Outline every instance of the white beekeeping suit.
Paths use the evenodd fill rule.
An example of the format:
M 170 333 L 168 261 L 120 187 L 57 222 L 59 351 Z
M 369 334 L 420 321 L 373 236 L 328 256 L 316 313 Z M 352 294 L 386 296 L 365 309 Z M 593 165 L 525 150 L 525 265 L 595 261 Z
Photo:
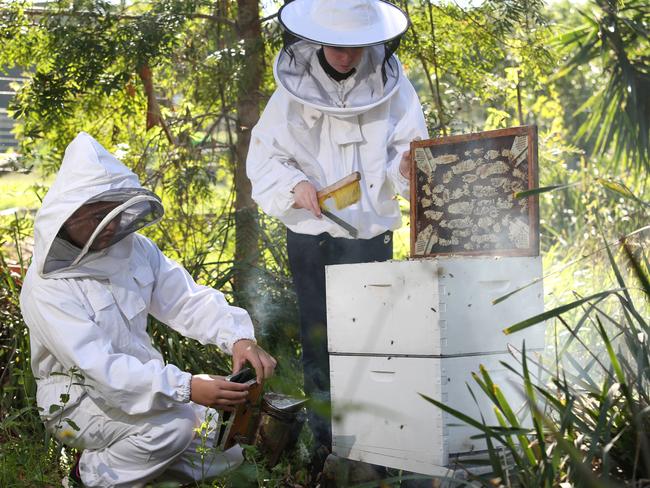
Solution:
M 303 371 L 305 392 L 313 401 L 308 408 L 309 425 L 316 439 L 311 465 L 318 468 L 331 448 L 330 397 L 325 275 L 325 266 L 389 260 L 393 253 L 393 231 L 401 226 L 401 211 L 395 195 L 409 196 L 408 153 L 411 141 L 428 137 L 423 111 L 414 88 L 406 77 L 395 51 L 409 24 L 407 15 L 391 2 L 380 0 L 293 0 L 285 3 L 278 13 L 278 20 L 284 31 L 284 45 L 273 64 L 277 86 L 252 134 L 247 160 L 247 174 L 252 184 L 252 197 L 266 213 L 281 220 L 287 228 L 287 254 L 297 298 L 300 318 Z M 344 208 L 330 209 L 334 217 L 323 217 L 316 192 L 356 172 L 360 175 L 360 198 Z
M 275 60 L 274 73 L 278 87 L 269 101 L 258 123 L 253 129 L 247 161 L 247 173 L 252 182 L 253 197 L 266 213 L 278 218 L 293 232 L 315 235 L 325 232 L 334 237 L 349 237 L 348 232 L 330 220 L 317 218 L 307 210 L 294 208 L 292 190 L 300 181 L 308 180 L 318 188 L 325 187 L 358 170 L 361 174 L 361 198 L 359 202 L 335 213 L 358 230 L 360 238 L 367 239 L 401 226 L 401 214 L 395 193 L 408 198 L 409 182 L 399 172 L 400 159 L 412 140 L 428 137 L 421 106 L 415 91 L 403 73 L 401 65 L 395 56 L 385 70 L 386 82 L 382 80 L 383 46 L 367 47 L 354 75 L 339 83 L 330 80 L 317 60 L 319 44 L 301 41 L 291 46 L 291 55 L 282 49 Z
M 60 170 L 35 219 L 35 251 L 21 294 L 21 309 L 30 333 L 33 372 L 37 380 L 37 402 L 47 428 L 66 443 L 84 449 L 80 462 L 82 480 L 86 486 L 138 487 L 168 471 L 192 480 L 216 474 L 241 462 L 241 451 L 237 449 L 206 457 L 202 462 L 195 449 L 199 442 L 193 429 L 216 411 L 190 402 L 191 374 L 163 361 L 146 332 L 148 314 L 183 334 L 206 344 L 215 344 L 228 354 L 236 340 L 254 338 L 252 322 L 244 310 L 229 305 L 222 294 L 214 289 L 196 284 L 185 269 L 162 254 L 153 242 L 134 231 L 161 220 L 163 209 L 158 197 L 140 187 L 137 177 L 88 134 L 80 133 L 68 147 Z M 62 226 L 78 208 L 89 202 L 115 202 L 116 207 L 105 215 L 86 245 L 81 249 L 60 236 Z M 120 225 L 102 251 L 93 250 L 92 240 L 99 237 L 103 228 L 115 221 Z M 73 369 L 83 376 L 83 380 L 69 378 Z

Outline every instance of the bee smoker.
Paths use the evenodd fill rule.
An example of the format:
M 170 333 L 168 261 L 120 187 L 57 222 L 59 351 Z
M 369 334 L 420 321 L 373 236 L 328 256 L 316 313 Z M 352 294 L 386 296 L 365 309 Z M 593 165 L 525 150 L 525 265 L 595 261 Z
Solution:
M 307 400 L 271 392 L 264 395 L 261 404 L 260 417 L 254 439 L 254 443 L 265 457 L 270 467 L 275 466 L 283 453 L 290 450 L 295 446 L 306 417 L 304 405 Z

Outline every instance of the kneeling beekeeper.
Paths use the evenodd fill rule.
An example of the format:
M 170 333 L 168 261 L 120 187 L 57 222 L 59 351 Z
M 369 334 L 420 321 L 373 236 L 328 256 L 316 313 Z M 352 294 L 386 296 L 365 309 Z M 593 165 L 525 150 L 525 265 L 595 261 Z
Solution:
M 245 401 L 249 387 L 214 376 L 193 375 L 165 362 L 146 332 L 148 314 L 186 336 L 207 344 L 215 344 L 232 355 L 235 372 L 248 360 L 255 369 L 259 381 L 271 375 L 277 362 L 255 343 L 252 323 L 246 311 L 229 305 L 219 291 L 196 284 L 185 269 L 165 256 L 151 240 L 135 232 L 160 220 L 164 212 L 159 197 L 141 187 L 136 176 L 89 135 L 81 132 L 68 147 L 59 172 L 35 219 L 35 251 L 21 293 L 21 309 L 30 332 L 33 371 L 37 381 L 37 400 L 46 428 L 60 440 L 84 451 L 70 475 L 70 481 L 90 487 L 137 487 L 162 476 L 189 481 L 211 477 L 239 464 L 243 458 L 238 445 L 227 451 L 199 455 L 196 448 L 202 441 L 193 430 L 205 421 L 216 422 L 216 413 L 212 408 L 229 408 Z

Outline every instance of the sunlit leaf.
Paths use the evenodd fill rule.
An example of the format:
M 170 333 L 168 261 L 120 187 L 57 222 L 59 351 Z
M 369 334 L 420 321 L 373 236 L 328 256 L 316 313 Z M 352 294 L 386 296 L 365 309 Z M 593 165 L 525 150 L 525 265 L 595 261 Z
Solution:
M 560 185 L 555 185 L 537 188 L 527 190 L 514 193 L 514 198 L 517 199 L 528 197 L 560 189 L 563 189 L 575 186 L 580 183 L 577 182 L 576 183 L 572 183 Z
M 583 304 L 592 300 L 599 300 L 622 290 L 616 289 L 594 294 L 582 299 L 561 306 L 519 322 L 503 330 L 504 334 L 511 334 L 537 324 L 545 321 L 551 318 L 556 317 Z
M 628 188 L 622 183 L 614 180 L 601 178 L 597 178 L 598 183 L 599 183 L 604 187 L 626 198 L 632 199 L 646 206 L 650 206 L 650 203 L 645 202 L 640 199 Z

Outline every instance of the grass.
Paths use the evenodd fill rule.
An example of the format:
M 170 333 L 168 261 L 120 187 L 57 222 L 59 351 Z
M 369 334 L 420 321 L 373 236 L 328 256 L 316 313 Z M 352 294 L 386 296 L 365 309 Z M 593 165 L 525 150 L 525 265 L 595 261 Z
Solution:
M 57 462 L 52 449 L 38 437 L 24 434 L 20 436 L 8 439 L 0 439 L 1 444 L 0 451 L 0 485 L 5 487 L 20 488 L 32 488 L 36 486 L 45 487 L 50 486 L 60 486 L 63 477 L 64 467 Z
M 473 479 L 482 486 L 553 487 L 583 486 L 588 487 L 647 486 L 650 478 L 650 399 L 648 395 L 650 380 L 650 351 L 648 347 L 650 307 L 650 273 L 644 236 L 610 246 L 603 236 L 601 260 L 590 260 L 590 278 L 583 283 L 585 275 L 579 272 L 585 265 L 579 261 L 554 273 L 572 275 L 573 294 L 567 294 L 567 282 L 558 285 L 555 306 L 547 306 L 545 312 L 510 326 L 505 332 L 512 334 L 529 327 L 544 327 L 556 333 L 550 340 L 550 355 L 541 362 L 526 354 L 525 348 L 521 353 L 513 352 L 513 361 L 501 363 L 521 380 L 521 392 L 532 418 L 531 422 L 522 423 L 515 413 L 517 405 L 510 405 L 485 369 L 473 373 L 474 382 L 468 388 L 482 390 L 490 399 L 498 420 L 498 425 L 488 425 L 479 419 L 473 419 L 433 398 L 424 398 L 454 417 L 476 427 L 487 442 L 493 474 Z M 532 373 L 542 368 L 542 376 Z
M 27 214 L 34 214 L 40 206 L 39 194 L 43 194 L 43 185 L 51 183 L 52 178 L 43 179 L 35 172 L 30 173 L 0 173 L 0 228 L 3 232 L 0 238 L 0 253 L 9 264 L 14 264 L 22 260 L 13 241 L 19 240 L 27 259 L 30 253 L 31 241 L 23 232 L 32 224 L 23 217 Z M 18 233 L 11 235 L 5 232 L 5 226 Z
M 23 173 L 11 173 L 0 176 L 0 214 L 4 211 L 15 208 L 34 210 L 40 208 L 40 201 L 36 192 L 35 185 L 45 185 L 50 183 L 49 179 L 45 180 L 35 173 L 21 174 Z

